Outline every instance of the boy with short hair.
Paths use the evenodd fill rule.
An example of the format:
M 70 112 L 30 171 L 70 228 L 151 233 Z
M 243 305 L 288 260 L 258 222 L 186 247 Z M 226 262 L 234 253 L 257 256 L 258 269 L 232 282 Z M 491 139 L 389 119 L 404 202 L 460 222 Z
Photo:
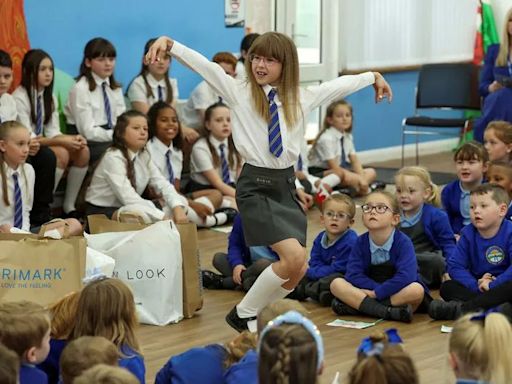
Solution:
M 17 384 L 18 380 L 20 363 L 17 354 L 6 347 L 2 344 L 0 344 L 0 383 L 5 384 Z
M 60 365 L 62 384 L 72 384 L 76 378 L 80 376 L 86 370 L 98 364 L 104 364 L 112 366 L 118 366 L 119 352 L 117 348 L 111 341 L 99 336 L 83 336 L 70 342 L 63 350 L 60 360 Z
M 457 318 L 464 313 L 487 309 L 509 301 L 512 278 L 512 222 L 504 220 L 510 200 L 508 194 L 501 186 L 494 184 L 482 184 L 471 191 L 470 198 L 470 207 L 471 223 L 463 228 L 455 251 L 447 261 L 448 272 L 452 279 L 444 282 L 440 289 L 440 295 L 446 301 L 438 300 L 433 300 L 429 307 L 429 315 L 433 318 L 439 320 L 448 320 Z
M 492 184 L 496 184 L 502 186 L 508 194 L 509 198 L 512 199 L 512 164 L 507 162 L 491 161 L 488 168 L 487 175 L 488 182 Z M 510 202 L 509 204 L 506 217 L 507 220 L 512 220 L 512 204 Z
M 45 384 L 48 382 L 47 375 L 42 371 L 38 369 L 35 365 L 45 360 L 50 350 L 50 318 L 48 313 L 43 307 L 38 304 L 27 301 L 14 302 L 0 303 L 0 342 L 10 349 L 17 353 L 21 361 L 20 376 L 20 384 Z
M 12 121 L 16 120 L 17 115 L 16 104 L 13 98 L 8 92 L 12 84 L 13 78 L 12 61 L 9 54 L 3 50 L 0 50 L 0 123 L 6 121 Z
M 348 258 L 358 237 L 355 231 L 349 228 L 354 223 L 355 205 L 352 199 L 347 195 L 338 193 L 330 196 L 323 202 L 320 220 L 325 229 L 317 235 L 312 246 L 308 269 L 305 276 L 295 289 L 291 297 L 303 300 L 309 297 L 319 302 L 325 306 L 330 306 L 334 297 L 330 291 L 330 285 L 333 279 L 345 275 Z
M 131 372 L 124 368 L 114 367 L 104 364 L 98 364 L 85 371 L 78 377 L 74 380 L 73 384 L 88 384 L 92 383 L 99 384 L 139 384 L 138 380 Z

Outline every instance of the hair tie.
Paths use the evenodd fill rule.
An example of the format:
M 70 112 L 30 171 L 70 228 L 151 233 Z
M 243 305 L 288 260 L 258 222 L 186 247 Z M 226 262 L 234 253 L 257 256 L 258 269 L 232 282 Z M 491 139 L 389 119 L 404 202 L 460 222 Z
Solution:
M 269 330 L 277 327 L 283 324 L 298 324 L 304 327 L 314 339 L 317 349 L 318 358 L 317 369 L 321 368 L 324 358 L 324 350 L 322 337 L 316 325 L 312 321 L 305 317 L 295 310 L 291 310 L 283 314 L 268 322 L 266 326 L 261 333 L 259 337 L 258 348 L 258 354 L 261 349 L 262 341 Z
M 370 337 L 365 337 L 361 342 L 356 353 L 360 354 L 361 353 L 368 357 L 371 356 L 380 356 L 385 348 L 383 341 L 373 342 Z M 391 328 L 385 331 L 386 337 L 387 335 L 388 344 L 400 344 L 404 342 L 399 335 L 397 329 Z
M 481 312 L 476 314 L 470 317 L 470 320 L 473 321 L 484 321 L 484 323 L 486 318 L 489 314 L 493 313 L 497 313 L 499 312 L 497 308 L 498 307 L 494 307 Z

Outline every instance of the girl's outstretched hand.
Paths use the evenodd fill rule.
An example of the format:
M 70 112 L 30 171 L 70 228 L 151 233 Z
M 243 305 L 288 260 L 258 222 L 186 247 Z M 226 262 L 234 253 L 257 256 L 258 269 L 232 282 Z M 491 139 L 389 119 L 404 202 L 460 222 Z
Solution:
M 373 72 L 375 77 L 375 82 L 373 86 L 375 90 L 375 102 L 377 103 L 383 101 L 385 97 L 386 98 L 388 99 L 388 102 L 391 102 L 393 97 L 391 88 L 390 86 L 384 78 L 379 72 Z
M 145 63 L 150 64 L 154 63 L 164 58 L 172 47 L 174 42 L 172 39 L 166 36 L 161 36 L 152 44 L 147 53 L 145 57 Z

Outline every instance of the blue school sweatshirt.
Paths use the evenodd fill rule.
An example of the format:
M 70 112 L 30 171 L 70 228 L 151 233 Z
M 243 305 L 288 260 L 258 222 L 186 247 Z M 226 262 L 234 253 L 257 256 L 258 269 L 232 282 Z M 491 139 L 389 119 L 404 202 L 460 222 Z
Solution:
M 224 378 L 224 383 L 229 384 L 237 384 L 241 383 L 248 384 L 258 384 L 258 355 L 256 350 L 249 350 L 240 361 L 234 364 L 225 371 Z
M 119 360 L 119 366 L 124 368 L 130 371 L 134 375 L 135 375 L 141 384 L 145 384 L 145 369 L 144 358 L 139 354 L 126 345 L 122 345 L 120 349 L 121 357 Z
M 390 250 L 390 261 L 394 266 L 396 271 L 393 277 L 382 283 L 377 283 L 368 276 L 369 268 L 371 264 L 371 256 L 369 238 L 369 233 L 367 232 L 358 237 L 350 255 L 347 265 L 347 272 L 344 278 L 354 286 L 361 289 L 375 290 L 376 298 L 380 300 L 387 298 L 398 292 L 413 282 L 419 282 L 417 262 L 413 244 L 409 237 L 396 229 L 394 234 L 392 246 Z
M 448 216 L 450 224 L 452 229 L 455 234 L 459 234 L 461 230 L 464 226 L 463 221 L 464 219 L 460 211 L 460 202 L 462 191 L 460 187 L 460 181 L 457 179 L 450 183 L 445 186 L 442 191 L 441 195 L 442 205 Z
M 489 239 L 483 238 L 475 227 L 471 224 L 463 228 L 462 232 L 455 251 L 450 259 L 448 259 L 448 272 L 452 279 L 460 283 L 472 291 L 479 293 L 478 284 L 478 279 L 482 277 L 485 273 L 489 273 L 497 278 L 489 284 L 490 289 L 496 287 L 504 283 L 512 280 L 512 269 L 511 265 L 512 249 L 512 222 L 504 219 L 497 234 L 493 237 Z
M 432 205 L 428 204 L 424 204 L 423 207 L 421 219 L 424 231 L 425 234 L 436 248 L 442 251 L 444 259 L 446 259 L 452 254 L 455 249 L 456 243 L 455 236 L 449 221 L 447 213 Z
M 64 348 L 67 345 L 68 341 L 64 339 L 50 339 L 50 351 L 45 361 L 41 363 L 37 366 L 40 370 L 44 371 L 47 375 L 49 384 L 56 384 L 59 382 L 60 368 L 60 357 Z
M 322 239 L 327 236 L 326 231 L 322 231 L 315 239 L 311 251 L 308 269 L 305 276 L 311 280 L 317 280 L 323 277 L 336 273 L 340 273 L 345 274 L 348 260 L 351 250 L 357 239 L 357 235 L 355 231 L 351 229 L 347 229 L 336 241 L 325 248 L 322 242 Z
M 48 384 L 48 379 L 46 373 L 36 367 L 37 366 L 22 363 L 20 367 L 19 376 L 19 384 Z
M 157 374 L 155 380 L 155 384 L 194 384 L 198 383 L 207 384 L 223 384 L 224 380 L 223 376 L 224 372 L 224 368 L 223 363 L 226 357 L 226 350 L 221 344 L 212 344 L 204 347 L 193 348 L 188 350 L 181 354 L 171 357 L 165 365 L 160 370 Z

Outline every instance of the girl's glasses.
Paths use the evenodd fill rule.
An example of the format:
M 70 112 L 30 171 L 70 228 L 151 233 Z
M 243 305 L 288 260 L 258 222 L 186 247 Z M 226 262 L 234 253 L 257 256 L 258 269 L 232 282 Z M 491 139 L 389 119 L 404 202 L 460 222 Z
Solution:
M 250 63 L 254 63 L 256 64 L 262 61 L 265 66 L 270 67 L 278 63 L 279 62 L 278 60 L 273 58 L 269 58 L 253 54 L 249 56 Z
M 323 213 L 326 218 L 334 220 L 338 219 L 342 220 L 350 218 L 350 215 L 346 213 L 342 212 L 327 211 Z
M 363 213 L 369 213 L 373 211 L 375 208 L 375 211 L 379 214 L 384 214 L 387 210 L 391 211 L 391 209 L 387 206 L 383 204 L 375 205 L 364 204 L 361 208 L 362 208 Z

